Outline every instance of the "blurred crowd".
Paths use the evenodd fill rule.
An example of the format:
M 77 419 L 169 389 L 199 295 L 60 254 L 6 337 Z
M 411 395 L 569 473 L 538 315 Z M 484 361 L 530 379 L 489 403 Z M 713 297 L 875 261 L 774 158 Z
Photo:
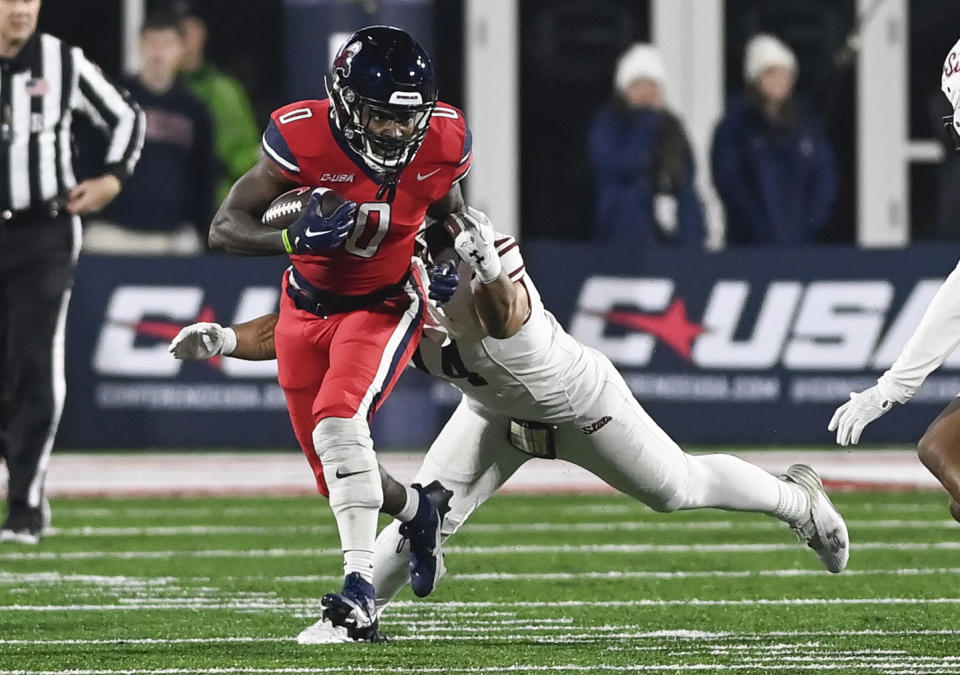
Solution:
M 723 116 L 714 128 L 709 157 L 709 179 L 723 206 L 725 246 L 814 244 L 832 239 L 828 230 L 837 200 L 838 174 L 835 155 L 823 118 L 796 85 L 800 66 L 794 50 L 775 35 L 758 33 L 746 43 L 743 58 L 743 83 L 741 91 L 728 98 Z M 613 98 L 594 115 L 587 140 L 594 178 L 595 202 L 592 238 L 698 248 L 706 246 L 704 208 L 695 173 L 698 169 L 680 116 L 665 105 L 666 76 L 660 53 L 652 44 L 635 43 L 622 53 L 615 66 Z M 956 190 L 960 161 L 955 152 L 947 151 L 940 172 L 937 229 L 939 236 L 956 236 L 960 214 L 960 199 Z M 930 99 L 931 123 L 947 150 L 952 149 L 939 121 L 949 107 L 938 91 Z
M 838 161 L 822 115 L 797 86 L 801 65 L 794 50 L 777 36 L 759 32 L 745 43 L 741 87 L 727 99 L 723 116 L 715 126 L 708 159 L 695 157 L 683 121 L 683 113 L 666 105 L 667 78 L 661 54 L 653 44 L 634 43 L 621 54 L 612 73 L 613 95 L 594 115 L 586 138 L 593 180 L 593 217 L 588 236 L 595 240 L 697 248 L 750 245 L 800 245 L 845 239 L 830 231 L 838 194 Z M 121 82 L 145 112 L 147 120 L 145 144 L 137 170 L 108 209 L 86 223 L 84 249 L 87 253 L 137 255 L 191 255 L 206 251 L 206 233 L 212 214 L 235 180 L 258 159 L 260 128 L 244 86 L 206 59 L 207 25 L 187 0 L 175 0 L 146 19 L 139 38 L 140 70 Z M 934 231 L 941 237 L 960 237 L 960 192 L 950 188 L 960 177 L 960 154 L 945 151 L 938 178 L 938 209 Z M 708 185 L 722 204 L 723 240 L 709 234 L 703 191 Z M 946 104 L 938 92 L 929 100 L 930 118 L 937 135 Z M 94 133 L 87 137 L 80 130 L 80 144 L 103 142 Z M 91 176 L 103 167 L 87 167 Z
M 791 245 L 813 243 L 828 224 L 836 198 L 837 176 L 834 153 L 820 117 L 795 86 L 799 67 L 795 53 L 775 35 L 756 34 L 745 46 L 743 91 L 731 97 L 713 135 L 709 166 L 712 181 L 725 209 L 725 244 L 730 245 Z M 595 233 L 598 238 L 703 248 L 705 235 L 702 201 L 695 184 L 695 163 L 683 125 L 678 116 L 664 105 L 665 71 L 660 54 L 653 45 L 637 43 L 624 52 L 615 66 L 613 99 L 595 115 L 590 129 L 589 146 L 595 181 Z
M 84 232 L 85 253 L 127 255 L 195 255 L 207 250 L 207 232 L 212 214 L 235 180 L 257 161 L 259 153 L 260 131 L 248 94 L 236 78 L 224 72 L 206 58 L 207 25 L 190 3 L 181 0 L 148 15 L 139 36 L 140 69 L 120 82 L 146 114 L 144 145 L 136 170 L 107 209 L 86 222 Z M 98 135 L 81 133 L 80 144 L 102 143 Z M 81 157 L 98 156 L 86 152 Z M 83 167 L 91 172 L 97 167 Z

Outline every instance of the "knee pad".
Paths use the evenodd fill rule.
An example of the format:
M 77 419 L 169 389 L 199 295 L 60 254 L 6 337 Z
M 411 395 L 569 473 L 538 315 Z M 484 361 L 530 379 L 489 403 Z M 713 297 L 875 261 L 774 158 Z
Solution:
M 333 510 L 358 507 L 379 509 L 382 504 L 383 496 L 378 464 L 366 422 L 362 420 L 343 418 L 325 418 L 318 423 L 313 433 L 314 446 L 323 466 L 323 474 L 329 490 L 329 500 Z

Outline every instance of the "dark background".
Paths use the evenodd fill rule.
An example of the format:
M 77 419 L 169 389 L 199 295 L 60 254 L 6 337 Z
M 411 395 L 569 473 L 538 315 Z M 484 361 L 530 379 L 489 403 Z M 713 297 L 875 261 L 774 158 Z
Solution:
M 649 5 L 635 0 L 521 0 L 520 5 L 520 103 L 521 213 L 525 237 L 582 239 L 588 237 L 592 208 L 592 183 L 585 142 L 588 125 L 595 110 L 610 96 L 613 69 L 617 56 L 629 43 L 650 38 Z M 800 64 L 799 89 L 809 96 L 824 117 L 837 154 L 840 186 L 833 222 L 823 239 L 832 242 L 852 242 L 855 225 L 856 153 L 855 113 L 856 61 L 840 63 L 846 38 L 857 22 L 855 0 L 726 0 L 726 91 L 737 91 L 742 83 L 742 48 L 748 36 L 761 30 L 778 34 L 796 51 Z M 285 73 L 292 67 L 326 70 L 327 63 L 287 64 L 291 50 L 284 37 L 285 3 L 280 0 L 200 0 L 194 5 L 209 24 L 211 60 L 238 77 L 249 89 L 260 124 L 264 124 L 271 110 L 291 99 Z M 939 133 L 931 108 L 939 102 L 939 75 L 943 58 L 958 36 L 960 4 L 910 0 L 909 122 L 912 138 L 930 138 Z M 121 65 L 121 0 L 46 0 L 41 11 L 41 28 L 79 46 L 110 75 L 118 76 Z M 463 107 L 463 0 L 434 0 L 432 41 L 442 100 Z M 916 163 L 910 169 L 912 228 L 915 241 L 937 237 L 934 227 L 937 165 Z M 148 10 L 163 4 L 164 0 L 148 0 Z M 379 4 L 374 0 L 361 5 L 374 11 Z

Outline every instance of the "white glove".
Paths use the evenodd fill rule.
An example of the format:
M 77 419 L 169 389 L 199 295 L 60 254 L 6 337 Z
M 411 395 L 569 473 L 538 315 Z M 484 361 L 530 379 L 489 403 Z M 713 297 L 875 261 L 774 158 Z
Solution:
M 837 437 L 836 442 L 840 445 L 845 446 L 858 443 L 863 429 L 869 424 L 890 410 L 894 403 L 880 393 L 879 389 L 876 385 L 861 392 L 851 392 L 849 401 L 837 408 L 828 426 L 829 431 L 837 430 Z
M 169 346 L 168 350 L 175 358 L 183 360 L 204 360 L 220 354 L 227 355 L 231 354 L 237 347 L 237 336 L 234 330 L 229 327 L 225 328 L 216 323 L 201 322 L 184 327 L 172 341 Z
M 499 255 L 495 246 L 495 235 L 493 227 L 488 217 L 482 212 L 471 207 L 467 207 L 467 212 L 454 216 L 463 230 L 456 236 L 454 243 L 455 248 L 462 259 L 472 266 L 481 282 L 490 283 L 499 277 L 502 267 Z

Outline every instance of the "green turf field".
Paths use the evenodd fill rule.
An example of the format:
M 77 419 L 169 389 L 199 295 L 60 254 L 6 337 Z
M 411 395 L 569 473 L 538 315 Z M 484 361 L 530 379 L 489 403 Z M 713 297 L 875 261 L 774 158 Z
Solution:
M 853 543 L 850 570 L 839 577 L 821 571 L 813 553 L 800 547 L 785 525 L 757 516 L 711 511 L 659 514 L 623 497 L 496 497 L 448 544 L 448 575 L 428 601 L 403 593 L 381 623 L 391 643 L 299 647 L 294 635 L 317 618 L 319 596 L 340 586 L 340 558 L 332 516 L 321 498 L 249 498 L 136 500 L 57 500 L 53 502 L 55 534 L 36 547 L 7 544 L 0 547 L 0 675 L 71 671 L 75 673 L 464 673 L 759 672 L 960 673 L 960 525 L 949 520 L 943 495 L 923 493 L 842 493 L 835 498 L 848 520 Z

